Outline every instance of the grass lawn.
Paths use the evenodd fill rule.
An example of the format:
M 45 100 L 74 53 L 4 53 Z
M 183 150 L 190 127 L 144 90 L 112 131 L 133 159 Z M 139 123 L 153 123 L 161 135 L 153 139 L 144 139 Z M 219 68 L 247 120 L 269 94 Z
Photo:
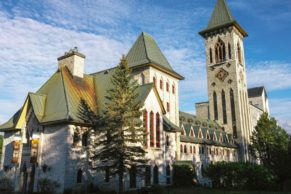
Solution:
M 283 194 L 283 192 L 279 192 L 263 191 L 236 191 L 218 190 L 213 189 L 197 188 L 171 188 L 168 190 L 169 189 L 165 189 L 164 194 Z
M 291 193 L 270 191 L 237 191 L 219 190 L 214 189 L 198 188 L 197 187 L 191 188 L 175 188 L 169 187 L 171 188 L 164 188 L 163 193 L 160 192 L 156 193 L 151 192 L 148 194 L 291 194 Z M 141 193 L 136 191 L 133 191 L 129 192 L 124 193 L 126 194 L 139 194 Z M 98 194 L 109 194 L 107 193 L 95 193 Z M 112 194 L 111 192 L 110 194 Z

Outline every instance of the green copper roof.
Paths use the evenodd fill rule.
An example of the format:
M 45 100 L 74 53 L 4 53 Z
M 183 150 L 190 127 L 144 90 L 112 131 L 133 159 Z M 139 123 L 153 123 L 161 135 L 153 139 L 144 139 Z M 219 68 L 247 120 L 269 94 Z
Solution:
M 142 32 L 129 51 L 126 57 L 127 58 L 129 67 L 134 68 L 141 66 L 148 65 L 152 66 L 181 80 L 185 78 L 179 74 L 173 70 L 173 69 L 164 55 L 153 38 L 148 34 L 144 32 Z
M 129 51 L 126 57 L 128 61 L 129 67 L 131 67 L 149 63 L 153 63 L 161 66 L 167 69 L 172 70 L 173 70 L 171 66 L 165 57 L 155 41 L 150 35 L 144 32 L 143 31 Z
M 214 30 L 224 27 L 232 26 L 232 25 L 236 26 L 243 36 L 247 36 L 247 34 L 244 30 L 237 22 L 232 15 L 226 3 L 226 0 L 217 0 L 217 2 L 213 12 L 210 20 L 206 29 L 202 30 L 199 34 L 203 36 L 206 33 L 211 31 Z
M 229 23 L 235 21 L 227 5 L 226 4 L 225 0 L 218 0 L 213 12 L 207 28 L 209 29 L 214 28 L 221 25 Z
M 21 111 L 21 109 L 19 110 L 5 123 L 4 123 L 0 126 L 0 130 L 11 129 L 13 129 L 15 126 L 17 121 L 18 121 Z

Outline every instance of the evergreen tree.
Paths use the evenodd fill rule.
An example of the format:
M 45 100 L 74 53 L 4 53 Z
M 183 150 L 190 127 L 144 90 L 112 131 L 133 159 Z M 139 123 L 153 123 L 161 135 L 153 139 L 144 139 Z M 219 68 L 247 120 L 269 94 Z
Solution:
M 285 166 L 288 158 L 288 143 L 289 137 L 286 131 L 278 125 L 276 119 L 269 117 L 267 113 L 263 113 L 260 118 L 255 129 L 251 138 L 251 144 L 250 149 L 251 153 L 254 157 L 259 159 L 262 164 L 267 168 L 273 171 L 278 177 L 278 181 L 282 183 L 283 180 L 286 179 L 286 170 Z
M 115 69 L 115 71 L 111 79 L 112 84 L 112 88 L 108 89 L 106 98 L 105 107 L 102 117 L 102 122 L 86 104 L 81 101 L 80 108 L 80 118 L 88 123 L 91 123 L 94 127 L 95 137 L 90 141 L 89 158 L 92 169 L 102 169 L 106 171 L 106 179 L 108 179 L 109 175 L 119 175 L 119 193 L 123 192 L 124 173 L 128 172 L 131 168 L 136 170 L 138 174 L 141 173 L 141 167 L 148 161 L 145 159 L 144 138 L 146 134 L 140 118 L 142 115 L 141 109 L 143 105 L 137 100 L 138 96 L 137 90 L 138 86 L 137 82 L 132 78 L 130 69 L 125 58 L 123 57 L 119 65 Z

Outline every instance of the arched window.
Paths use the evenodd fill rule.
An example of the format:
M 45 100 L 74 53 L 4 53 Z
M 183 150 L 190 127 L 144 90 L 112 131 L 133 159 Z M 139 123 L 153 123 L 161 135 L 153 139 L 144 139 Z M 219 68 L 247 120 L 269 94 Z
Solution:
M 185 132 L 183 128 L 182 129 L 181 135 L 185 135 Z
M 217 99 L 217 95 L 215 91 L 213 93 L 213 98 L 214 112 L 214 119 L 217 120 L 218 120 L 218 114 Z
M 242 56 L 240 44 L 238 41 L 237 46 L 237 52 L 239 64 L 243 65 L 242 64 Z
M 213 63 L 212 50 L 210 47 L 209 51 L 210 63 Z
M 210 140 L 210 136 L 208 132 L 207 134 L 206 137 L 209 141 Z
M 106 166 L 105 169 L 105 182 L 109 182 L 110 178 L 110 171 L 108 166 Z
M 215 46 L 215 53 L 216 63 L 220 63 L 225 61 L 226 59 L 226 55 L 225 46 L 224 42 L 220 39 L 219 39 Z
M 153 77 L 153 83 L 155 87 L 156 85 L 156 77 Z
M 86 132 L 82 134 L 82 146 L 87 146 L 88 144 L 88 132 Z
M 156 147 L 159 148 L 160 148 L 160 114 L 158 113 L 156 113 Z
M 154 114 L 151 110 L 150 115 L 150 147 L 154 147 Z
M 172 93 L 175 94 L 175 85 L 173 83 L 172 88 Z
M 230 60 L 232 58 L 232 54 L 231 47 L 230 43 L 228 43 L 228 56 Z
M 151 166 L 146 166 L 145 169 L 145 184 L 146 186 L 150 186 L 151 184 Z
M 180 152 L 183 153 L 183 145 L 181 143 L 180 148 Z
M 190 133 L 191 137 L 194 137 L 194 133 L 192 129 L 191 129 Z
M 170 142 L 168 134 L 166 137 L 166 146 L 169 147 L 170 146 Z
M 157 165 L 155 165 L 153 171 L 154 171 L 153 174 L 154 174 L 153 181 L 154 184 L 159 184 L 159 170 Z
M 136 188 L 136 166 L 132 166 L 129 171 L 130 179 L 130 188 Z
M 166 82 L 166 91 L 169 92 L 169 84 L 170 83 Z
M 163 87 L 163 80 L 161 78 L 160 83 L 160 88 L 162 91 Z
M 148 112 L 145 110 L 143 113 L 143 126 L 145 129 L 146 136 L 145 137 L 144 144 L 147 149 L 148 144 L 147 140 L 148 141 L 147 135 L 148 131 Z
M 199 135 L 198 135 L 201 140 L 203 138 L 202 133 L 203 132 L 199 131 Z
M 225 93 L 223 89 L 221 95 L 222 103 L 223 117 L 223 123 L 226 124 L 227 124 L 227 115 L 226 102 Z
M 190 154 L 192 154 L 192 146 L 190 146 Z
M 187 147 L 188 146 L 184 145 L 184 153 L 187 153 Z
M 141 73 L 141 85 L 144 85 L 145 83 L 145 77 L 143 73 Z
M 77 173 L 77 183 L 82 183 L 82 175 L 83 173 L 81 169 L 79 169 Z
M 236 121 L 235 106 L 234 98 L 234 94 L 232 89 L 230 89 L 230 102 L 231 108 L 232 122 L 233 134 L 234 138 L 238 138 L 237 137 Z
M 193 146 L 193 154 L 196 154 L 196 148 L 197 147 Z
M 167 184 L 171 184 L 171 172 L 170 165 L 167 165 L 166 168 L 166 174 L 167 180 Z

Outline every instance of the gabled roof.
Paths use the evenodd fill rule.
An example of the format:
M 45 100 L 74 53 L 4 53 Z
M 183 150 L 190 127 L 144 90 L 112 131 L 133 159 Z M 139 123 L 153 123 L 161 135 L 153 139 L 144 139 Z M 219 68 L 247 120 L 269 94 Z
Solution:
M 113 68 L 92 74 L 90 74 L 94 77 L 96 95 L 98 100 L 97 101 L 98 110 L 99 114 L 102 114 L 105 109 L 105 104 L 108 100 L 104 97 L 107 95 L 107 90 L 112 88 L 113 86 L 112 85 L 111 78 L 114 73 L 116 69 L 117 68 Z M 141 102 L 142 104 L 145 101 L 150 92 L 150 91 L 154 90 L 154 92 L 157 97 L 157 99 L 161 106 L 163 113 L 165 113 L 165 110 L 160 97 L 153 83 L 150 83 L 138 86 L 137 90 L 138 96 L 136 100 Z
M 153 38 L 153 37 L 148 34 L 144 32 L 142 32 L 127 54 L 126 58 L 128 62 L 129 67 L 134 68 L 139 67 L 145 65 L 150 65 L 155 67 L 161 70 L 171 74 L 179 79 L 184 79 L 183 76 L 182 76 L 175 72 L 162 52 Z
M 265 97 L 267 97 L 267 94 L 265 89 L 264 86 L 259 86 L 261 87 L 248 88 L 248 97 L 250 98 L 262 96 L 265 91 Z
M 203 36 L 207 33 L 217 29 L 230 26 L 234 26 L 238 28 L 238 29 L 242 34 L 243 36 L 247 36 L 247 34 L 244 30 L 238 23 L 234 18 L 231 13 L 227 5 L 225 0 L 217 0 L 217 2 L 213 12 L 210 20 L 206 29 L 205 29 L 198 33 Z
M 162 66 L 170 70 L 173 70 L 171 66 L 163 54 L 153 38 L 148 34 L 144 32 L 142 32 L 134 44 L 129 51 L 126 57 L 128 61 L 129 67 L 131 67 L 143 64 L 150 63 L 154 63 Z
M 65 121 L 83 123 L 79 118 L 79 111 L 78 111 L 81 99 L 84 99 L 92 110 L 96 112 L 97 108 L 93 77 L 88 75 L 84 75 L 84 78 L 77 78 L 72 76 L 67 68 L 63 67 L 54 74 L 51 77 L 36 93 L 29 93 L 23 106 L 9 121 L 0 126 L 0 130 L 18 129 L 22 125 L 22 121 L 26 114 L 29 105 L 31 105 L 34 113 L 37 118 L 38 122 L 42 124 L 53 123 L 61 121 Z

